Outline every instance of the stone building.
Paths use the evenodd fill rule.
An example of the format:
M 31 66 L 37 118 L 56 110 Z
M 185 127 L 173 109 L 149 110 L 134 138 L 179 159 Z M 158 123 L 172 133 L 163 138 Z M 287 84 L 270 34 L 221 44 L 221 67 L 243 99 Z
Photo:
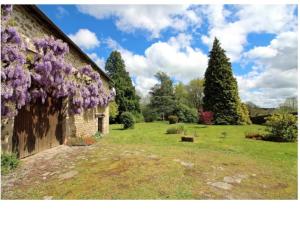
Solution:
M 106 135 L 109 131 L 109 107 L 91 109 L 86 111 L 80 115 L 69 116 L 60 112 L 61 108 L 55 113 L 50 115 L 47 107 L 51 105 L 50 99 L 46 106 L 40 105 L 36 105 L 28 107 L 23 107 L 15 118 L 4 125 L 1 126 L 1 146 L 2 151 L 12 152 L 13 151 L 18 152 L 20 158 L 34 154 L 39 151 L 65 143 L 67 138 L 73 136 L 88 136 L 93 135 L 98 131 Z M 14 5 L 11 17 L 13 19 L 15 26 L 25 42 L 27 43 L 27 51 L 35 51 L 32 42 L 33 39 L 48 36 L 53 36 L 57 39 L 60 39 L 68 44 L 69 48 L 69 52 L 66 56 L 67 61 L 77 68 L 86 65 L 91 65 L 93 69 L 99 73 L 107 93 L 112 84 L 110 78 L 65 34 L 36 6 L 32 5 Z

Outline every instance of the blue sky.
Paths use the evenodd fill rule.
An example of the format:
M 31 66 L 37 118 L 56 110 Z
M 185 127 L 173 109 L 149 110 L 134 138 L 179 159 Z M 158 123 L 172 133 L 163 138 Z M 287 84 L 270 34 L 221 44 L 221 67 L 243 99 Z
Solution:
M 207 64 L 208 54 L 213 38 L 217 36 L 231 61 L 234 73 L 238 81 L 240 94 L 243 101 L 251 101 L 258 105 L 266 107 L 274 107 L 281 103 L 285 98 L 297 95 L 297 76 L 298 72 L 297 57 L 297 28 L 297 6 L 291 5 L 171 5 L 164 6 L 152 5 L 60 5 L 38 5 L 41 10 L 88 54 L 98 65 L 104 69 L 104 63 L 112 50 L 117 50 L 121 52 L 127 68 L 139 93 L 145 96 L 151 86 L 155 84 L 154 74 L 158 71 L 163 71 L 167 73 L 176 81 L 181 81 L 185 83 L 194 78 L 203 77 Z

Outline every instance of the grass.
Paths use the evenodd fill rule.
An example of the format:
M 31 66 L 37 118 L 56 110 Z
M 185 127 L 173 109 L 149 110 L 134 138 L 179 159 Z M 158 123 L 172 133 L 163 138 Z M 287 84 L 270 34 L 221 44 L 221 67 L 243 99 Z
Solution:
M 181 134 L 167 135 L 166 130 L 174 125 L 161 122 L 155 123 L 137 123 L 135 129 L 123 130 L 121 125 L 111 125 L 110 134 L 101 139 L 95 146 L 95 150 L 88 152 L 86 156 L 88 160 L 77 161 L 75 169 L 79 172 L 74 178 L 61 181 L 55 176 L 47 180 L 34 185 L 18 186 L 11 190 L 10 194 L 2 193 L 2 198 L 13 198 L 40 199 L 44 196 L 51 196 L 55 199 L 232 199 L 297 199 L 297 143 L 279 143 L 255 140 L 245 138 L 245 132 L 264 132 L 264 127 L 256 125 L 246 126 L 206 126 L 195 124 L 185 124 L 186 135 L 195 136 L 195 143 L 180 142 Z M 225 190 L 213 187 L 209 183 L 223 181 L 224 176 L 234 176 L 243 174 L 247 176 L 240 184 L 233 184 L 232 190 Z M 179 162 L 190 163 L 192 167 L 187 167 Z

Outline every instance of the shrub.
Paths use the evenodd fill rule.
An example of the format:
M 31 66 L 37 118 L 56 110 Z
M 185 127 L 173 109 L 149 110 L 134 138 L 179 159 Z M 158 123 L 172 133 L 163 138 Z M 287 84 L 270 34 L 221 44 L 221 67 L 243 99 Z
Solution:
M 134 115 L 133 117 L 132 113 L 128 112 L 123 112 L 121 115 L 120 120 L 122 125 L 123 123 L 124 127 L 123 128 L 125 129 L 134 128 L 135 121 L 134 119 Z
M 257 124 L 261 125 L 266 123 L 266 118 L 267 118 L 272 115 L 259 115 L 257 116 L 250 117 L 251 121 L 253 124 Z
M 93 135 L 93 138 L 97 141 L 101 139 L 102 138 L 102 134 L 98 131 Z
M 282 114 L 273 114 L 272 116 L 268 117 L 266 122 L 267 128 L 268 129 L 266 129 L 269 133 L 267 137 L 271 140 L 280 141 L 293 142 L 297 140 L 297 117 L 291 114 L 288 114 L 284 113 Z
M 191 108 L 184 104 L 181 103 L 177 104 L 175 109 L 174 112 L 174 113 L 178 118 L 180 122 L 189 123 L 196 123 L 198 119 L 197 110 L 195 108 Z
M 145 122 L 143 114 L 136 112 L 131 113 L 133 114 L 134 118 L 136 123 L 140 123 Z
M 1 155 L 1 172 L 5 174 L 5 173 L 9 172 L 9 171 L 14 169 L 18 166 L 20 161 L 18 160 L 20 159 L 18 159 L 16 154 L 10 154 L 4 153 L 2 154 Z
M 199 119 L 201 123 L 208 124 L 212 124 L 214 116 L 213 117 L 213 112 L 209 111 L 201 111 L 199 114 Z
M 180 134 L 184 132 L 184 126 L 180 125 L 181 126 L 176 126 L 168 128 L 166 132 L 168 134 Z
M 144 119 L 145 122 L 151 122 L 155 121 L 159 119 L 159 116 L 155 109 L 150 108 L 150 106 L 146 106 L 142 108 L 142 112 Z
M 172 115 L 168 116 L 169 125 L 170 124 L 174 124 L 178 122 L 178 117 L 174 115 Z
M 265 138 L 263 134 L 253 132 L 249 132 L 245 134 L 245 137 L 251 139 L 260 140 L 264 140 Z

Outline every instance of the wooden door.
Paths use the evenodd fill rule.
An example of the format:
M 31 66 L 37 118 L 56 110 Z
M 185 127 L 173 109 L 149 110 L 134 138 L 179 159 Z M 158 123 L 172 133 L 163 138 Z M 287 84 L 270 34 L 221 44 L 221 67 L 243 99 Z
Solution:
M 13 151 L 17 153 L 20 158 L 23 158 L 36 153 L 40 151 L 54 147 L 63 144 L 65 137 L 65 118 L 64 111 L 62 105 L 62 99 L 55 100 L 48 98 L 44 104 L 39 103 L 33 104 L 29 106 L 23 107 L 19 112 L 14 121 L 13 140 Z

